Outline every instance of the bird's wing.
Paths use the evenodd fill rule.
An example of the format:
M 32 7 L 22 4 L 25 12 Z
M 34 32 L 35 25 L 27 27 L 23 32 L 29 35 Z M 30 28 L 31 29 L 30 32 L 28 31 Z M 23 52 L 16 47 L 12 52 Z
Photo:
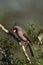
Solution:
M 33 44 L 33 40 L 31 36 L 31 35 L 23 34 L 25 38 L 26 37 L 28 41 L 29 41 L 32 46 Z

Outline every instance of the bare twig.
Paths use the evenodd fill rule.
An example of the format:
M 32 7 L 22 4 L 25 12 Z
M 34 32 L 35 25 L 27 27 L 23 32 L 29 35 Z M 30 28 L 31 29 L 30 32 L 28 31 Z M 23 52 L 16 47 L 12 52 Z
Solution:
M 31 65 L 31 61 L 28 55 L 24 46 L 20 41 L 19 44 L 21 47 L 24 53 L 27 58 L 27 59 Z
M 0 28 L 7 33 L 9 32 L 4 26 L 0 24 Z

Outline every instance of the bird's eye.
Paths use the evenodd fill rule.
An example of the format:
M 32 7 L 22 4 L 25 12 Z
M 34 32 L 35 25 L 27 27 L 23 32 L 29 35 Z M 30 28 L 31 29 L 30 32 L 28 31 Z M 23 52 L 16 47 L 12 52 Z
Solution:
M 16 32 L 16 29 L 14 29 L 13 32 Z

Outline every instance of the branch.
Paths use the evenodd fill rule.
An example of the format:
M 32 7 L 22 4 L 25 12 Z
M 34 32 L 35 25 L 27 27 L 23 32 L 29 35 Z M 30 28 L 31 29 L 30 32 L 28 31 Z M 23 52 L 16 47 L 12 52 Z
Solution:
M 18 38 L 16 38 L 16 36 L 8 30 L 2 25 L 0 23 L 0 28 L 5 32 L 10 35 L 15 39 L 17 40 L 15 41 L 19 42 L 19 44 L 21 47 L 24 53 L 27 58 L 27 59 L 31 65 L 30 57 L 29 59 L 29 57 L 24 46 L 20 41 Z
M 0 28 L 6 33 L 11 36 L 18 42 L 21 40 L 19 39 L 14 35 L 16 34 L 14 34 L 7 29 L 1 24 L 0 23 Z
M 9 32 L 4 26 L 0 24 L 0 28 L 5 32 L 8 33 Z
M 26 57 L 30 64 L 31 64 L 31 61 L 28 55 L 24 46 L 20 41 L 19 44 L 21 47 Z

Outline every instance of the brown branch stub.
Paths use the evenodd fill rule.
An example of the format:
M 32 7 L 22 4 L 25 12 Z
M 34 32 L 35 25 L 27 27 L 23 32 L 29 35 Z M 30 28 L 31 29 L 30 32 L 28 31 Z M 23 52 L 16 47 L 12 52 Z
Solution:
M 0 27 L 4 32 L 8 33 L 9 31 L 1 24 L 0 23 Z

